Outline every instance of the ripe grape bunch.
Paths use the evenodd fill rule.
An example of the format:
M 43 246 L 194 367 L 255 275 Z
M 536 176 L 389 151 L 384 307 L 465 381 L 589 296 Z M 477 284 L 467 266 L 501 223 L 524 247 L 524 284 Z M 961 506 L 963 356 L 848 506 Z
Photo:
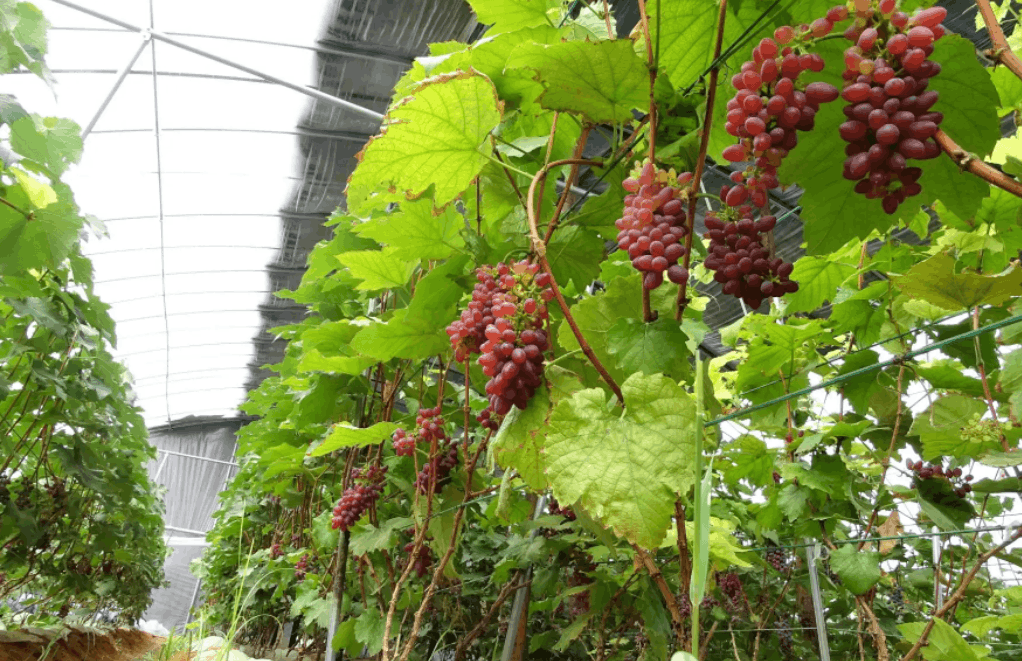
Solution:
M 765 556 L 766 561 L 776 570 L 783 573 L 787 568 L 787 559 L 783 550 L 777 548 L 773 548 L 766 551 Z
M 412 558 L 413 568 L 419 578 L 421 578 L 427 574 L 432 561 L 432 554 L 427 544 L 423 543 L 419 549 L 418 553 Z M 405 553 L 412 553 L 415 549 L 414 541 L 406 544 L 403 548 Z
M 440 447 L 437 454 L 433 456 L 423 469 L 417 474 L 415 485 L 420 494 L 426 495 L 429 491 L 432 484 L 434 494 L 448 477 L 450 473 L 458 463 L 458 452 L 456 443 L 452 443 Z
M 416 428 L 411 434 L 402 428 L 397 429 L 392 436 L 392 443 L 395 453 L 399 456 L 410 456 L 414 454 L 417 442 L 430 443 L 434 438 L 440 443 L 450 440 L 444 428 L 445 420 L 440 414 L 440 404 L 434 408 L 420 409 L 416 417 Z
M 794 265 L 779 258 L 771 258 L 769 252 L 764 246 L 762 235 L 772 230 L 777 222 L 775 216 L 763 216 L 757 220 L 752 218 L 753 210 L 748 204 L 736 209 L 724 209 L 720 212 L 707 214 L 705 222 L 710 243 L 704 266 L 714 272 L 714 279 L 723 285 L 723 293 L 740 299 L 753 309 L 758 309 L 765 298 L 778 297 L 798 291 L 798 283 L 789 279 Z
M 309 554 L 304 554 L 296 564 L 295 567 L 295 576 L 298 581 L 303 581 L 305 578 L 308 571 Z
M 348 531 L 376 501 L 384 488 L 384 478 L 387 471 L 386 467 L 372 466 L 366 470 L 356 469 L 352 472 L 353 480 L 357 483 L 346 489 L 333 509 L 332 528 Z
M 725 604 L 730 613 L 738 613 L 743 611 L 746 603 L 745 595 L 740 578 L 737 573 L 731 572 L 717 574 L 717 583 L 718 587 L 725 598 Z
M 939 97 L 939 92 L 927 89 L 931 79 L 941 72 L 940 64 L 926 59 L 933 53 L 933 44 L 947 32 L 941 23 L 948 11 L 940 6 L 921 10 L 912 16 L 897 10 L 897 0 L 881 0 L 870 9 L 859 13 L 844 35 L 856 44 L 845 51 L 844 87 L 840 95 L 848 104 L 843 110 L 849 120 L 840 126 L 840 135 L 847 143 L 843 177 L 856 182 L 855 191 L 870 199 L 880 199 L 885 213 L 893 214 L 901 203 L 922 191 L 918 181 L 923 172 L 919 167 L 908 167 L 908 159 L 923 160 L 939 157 L 941 150 L 934 138 L 943 119 L 943 114 L 931 110 Z
M 952 485 L 957 496 L 963 498 L 973 490 L 971 483 L 973 479 L 972 475 L 966 475 L 962 481 L 963 470 L 959 468 L 945 470 L 940 464 L 925 464 L 921 461 L 914 462 L 910 459 L 906 459 L 906 467 L 914 473 L 919 480 L 937 479 L 945 479 Z M 960 481 L 956 487 L 955 481 Z
M 492 309 L 495 320 L 485 328 L 486 342 L 481 346 L 482 354 L 478 361 L 485 375 L 491 377 L 485 388 L 489 398 L 491 413 L 504 416 L 514 407 L 524 409 L 541 383 L 545 352 L 549 347 L 549 340 L 543 326 L 548 317 L 547 302 L 553 298 L 550 274 L 539 271 L 539 266 L 523 260 L 512 265 L 498 264 L 496 270 L 500 290 L 493 295 Z
M 722 151 L 724 158 L 732 162 L 754 161 L 752 166 L 734 176 L 736 184 L 728 190 L 725 200 L 729 207 L 737 207 L 749 200 L 755 207 L 766 208 L 768 201 L 768 190 L 778 186 L 777 169 L 783 159 L 798 143 L 797 131 L 812 131 L 821 104 L 833 101 L 838 97 L 838 89 L 828 83 L 816 82 L 803 86 L 797 80 L 804 71 L 820 72 L 826 64 L 820 54 L 809 52 L 814 41 L 831 33 L 835 21 L 847 19 L 848 9 L 842 6 L 833 8 L 827 16 L 797 30 L 787 25 L 775 30 L 774 39 L 763 38 L 753 51 L 753 60 L 745 62 L 731 80 L 738 93 L 727 104 L 726 131 L 740 141 Z
M 679 285 L 687 283 L 690 273 L 677 262 L 687 253 L 683 238 L 688 234 L 687 215 L 683 208 L 683 187 L 691 181 L 693 175 L 687 172 L 675 177 L 672 172 L 657 169 L 652 163 L 646 162 L 637 175 L 625 179 L 622 185 L 629 194 L 624 199 L 624 209 L 622 217 L 614 222 L 619 231 L 617 238 L 618 246 L 627 252 L 635 268 L 643 273 L 643 287 L 647 290 L 654 290 L 663 283 L 665 270 L 669 281 Z

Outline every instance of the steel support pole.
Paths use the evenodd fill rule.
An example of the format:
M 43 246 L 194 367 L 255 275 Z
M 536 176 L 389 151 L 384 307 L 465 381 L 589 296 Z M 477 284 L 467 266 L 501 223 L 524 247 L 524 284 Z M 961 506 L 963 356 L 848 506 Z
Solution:
M 165 454 L 162 460 L 158 466 L 156 471 L 152 479 L 152 482 L 157 482 L 168 460 L 167 454 Z M 159 450 L 159 452 L 165 452 L 167 451 Z
M 941 540 L 938 527 L 932 529 L 934 533 L 932 548 L 932 557 L 934 568 L 935 608 L 939 610 L 943 606 L 944 596 L 940 577 L 941 555 Z
M 90 121 L 82 131 L 81 136 L 83 141 L 87 138 L 119 89 L 124 80 L 140 57 L 145 49 L 151 41 L 151 33 L 147 29 L 140 32 L 142 36 L 142 40 L 131 58 L 126 64 L 118 73 L 114 82 L 111 88 Z
M 306 86 L 296 84 L 211 53 L 205 50 L 186 44 L 158 31 L 150 30 L 151 38 L 164 42 L 184 50 L 219 63 L 239 70 L 267 81 L 272 82 L 314 98 L 360 114 L 378 122 L 384 118 L 381 114 L 340 98 Z M 76 10 L 130 31 L 144 33 L 146 29 L 120 20 L 67 0 L 52 0 L 56 3 Z
M 806 548 L 806 556 L 809 573 L 812 601 L 813 605 L 820 661 L 830 661 L 829 648 L 822 598 L 818 575 L 817 560 L 819 556 L 819 549 L 818 544 L 810 542 Z
M 157 451 L 167 455 L 171 455 L 208 462 L 226 465 L 233 467 L 237 467 L 239 465 L 235 462 L 206 457 L 162 449 Z

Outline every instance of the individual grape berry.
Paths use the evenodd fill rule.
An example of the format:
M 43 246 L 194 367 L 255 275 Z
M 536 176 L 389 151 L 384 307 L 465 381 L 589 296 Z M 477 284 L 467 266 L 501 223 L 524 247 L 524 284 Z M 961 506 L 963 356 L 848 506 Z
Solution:
M 940 23 L 947 15 L 946 9 L 937 7 L 920 11 L 911 17 L 895 10 L 896 3 L 891 0 L 882 0 L 875 10 L 859 11 L 855 30 L 846 32 L 845 37 L 856 44 L 845 51 L 844 87 L 841 94 L 847 105 L 844 110 L 850 121 L 840 125 L 840 135 L 848 144 L 843 176 L 854 183 L 854 190 L 869 199 L 879 199 L 884 212 L 891 214 L 908 198 L 919 194 L 922 189 L 918 181 L 921 170 L 907 166 L 907 159 L 924 160 L 939 157 L 941 150 L 934 138 L 943 116 L 938 113 L 929 114 L 929 109 L 938 101 L 939 93 L 925 90 L 931 78 L 940 73 L 941 65 L 927 59 L 932 51 L 934 42 L 946 33 Z
M 614 222 L 618 229 L 617 240 L 619 248 L 627 252 L 634 268 L 643 273 L 643 287 L 649 291 L 663 284 L 665 271 L 669 280 L 679 285 L 687 283 L 689 275 L 686 269 L 677 262 L 686 255 L 685 238 L 688 234 L 687 215 L 684 209 L 685 186 L 691 179 L 691 173 L 683 173 L 677 176 L 671 171 L 658 170 L 652 163 L 646 163 L 623 182 L 623 187 L 630 193 L 625 197 L 622 217 Z

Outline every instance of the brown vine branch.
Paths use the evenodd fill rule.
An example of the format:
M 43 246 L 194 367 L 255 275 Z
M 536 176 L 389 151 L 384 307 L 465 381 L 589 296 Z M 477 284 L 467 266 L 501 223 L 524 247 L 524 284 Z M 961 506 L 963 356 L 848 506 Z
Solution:
M 557 226 L 561 214 L 572 186 L 578 176 L 579 164 L 575 163 L 571 167 L 569 174 L 564 184 L 564 188 L 561 194 L 544 236 L 544 243 L 548 243 Z M 572 159 L 581 159 L 584 148 L 587 142 L 592 126 L 588 125 L 584 126 L 572 157 Z
M 1004 173 L 992 167 L 980 159 L 965 151 L 946 134 L 939 129 L 935 135 L 937 142 L 945 153 L 958 164 L 961 169 L 966 170 L 986 181 L 1018 197 L 1022 197 L 1022 184 Z
M 654 582 L 660 590 L 672 619 L 677 626 L 679 639 L 684 635 L 683 619 L 681 616 L 677 600 L 667 584 L 659 568 L 651 557 L 640 547 L 633 544 L 633 549 Z
M 1022 80 L 1022 61 L 1011 49 L 988 0 L 976 0 L 977 6 L 990 35 L 991 41 L 996 48 L 987 50 L 986 54 L 996 61 L 1004 65 L 1018 77 Z
M 922 632 L 919 639 L 907 653 L 902 657 L 901 661 L 910 661 L 927 642 L 928 636 L 935 624 L 935 619 L 944 617 L 963 598 L 968 587 L 978 572 L 988 560 L 1022 537 L 1022 526 L 1013 532 L 1005 541 L 980 555 L 970 571 L 962 579 L 955 591 L 947 600 L 940 609 L 936 610 Z
M 547 164 L 535 175 L 529 189 L 526 208 L 533 249 L 544 271 L 550 275 L 552 289 L 565 318 L 583 351 L 595 368 L 617 397 L 620 405 L 624 407 L 624 397 L 619 387 L 595 354 L 579 328 L 560 290 L 546 256 L 546 244 L 539 236 L 537 215 L 538 211 L 535 206 L 535 194 L 537 186 L 547 175 L 552 168 L 570 164 L 589 165 L 598 167 L 603 165 L 602 161 L 581 159 L 564 159 Z
M 686 251 L 683 260 L 683 268 L 688 271 L 690 266 L 693 240 L 695 228 L 695 219 L 699 188 L 708 151 L 713 112 L 719 75 L 719 65 L 711 68 L 709 79 L 699 152 L 695 163 L 689 198 L 688 215 L 687 219 L 688 231 L 685 240 Z M 727 9 L 727 0 L 721 0 L 718 19 L 713 61 L 718 61 L 721 55 Z M 677 300 L 676 320 L 681 321 L 687 302 L 687 281 L 680 285 Z

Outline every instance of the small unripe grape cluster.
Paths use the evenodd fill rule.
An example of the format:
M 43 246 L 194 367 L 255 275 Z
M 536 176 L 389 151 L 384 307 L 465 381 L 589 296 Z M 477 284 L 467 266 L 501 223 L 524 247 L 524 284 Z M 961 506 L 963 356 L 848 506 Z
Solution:
M 386 467 L 372 466 L 366 470 L 356 469 L 352 472 L 353 479 L 356 483 L 345 490 L 334 508 L 331 524 L 333 529 L 349 530 L 376 501 L 383 490 Z
M 434 438 L 439 442 L 450 440 L 444 428 L 445 420 L 440 414 L 441 408 L 439 404 L 434 408 L 420 409 L 416 417 L 416 429 L 410 433 L 402 428 L 395 431 L 392 437 L 392 445 L 396 455 L 401 456 L 410 456 L 414 454 L 417 443 L 430 443 Z
M 921 461 L 914 462 L 910 459 L 906 459 L 905 465 L 910 470 L 921 480 L 934 479 L 945 479 L 954 486 L 956 480 L 961 480 L 954 490 L 959 497 L 964 497 L 973 491 L 971 483 L 974 475 L 966 475 L 962 481 L 963 472 L 962 468 L 957 468 L 946 470 L 939 464 L 925 464 Z
M 844 87 L 840 95 L 847 103 L 844 112 L 848 119 L 840 128 L 840 135 L 847 143 L 844 178 L 857 182 L 854 190 L 870 199 L 880 199 L 885 212 L 892 215 L 906 198 L 920 194 L 922 188 L 918 181 L 923 171 L 917 167 L 909 167 L 908 159 L 925 160 L 938 157 L 942 151 L 934 138 L 943 119 L 943 114 L 931 110 L 939 97 L 939 92 L 927 89 L 931 79 L 942 71 L 939 63 L 926 59 L 933 53 L 933 44 L 947 32 L 941 23 L 948 11 L 941 7 L 924 8 L 912 16 L 897 10 L 895 0 L 882 0 L 865 11 L 857 13 L 855 21 L 843 35 L 855 44 L 845 51 Z
M 636 176 L 625 179 L 622 185 L 629 194 L 625 197 L 623 216 L 614 222 L 619 231 L 617 237 L 618 247 L 627 252 L 634 268 L 643 273 L 643 287 L 647 290 L 654 290 L 663 283 L 665 271 L 670 282 L 680 285 L 687 283 L 689 272 L 677 262 L 687 253 L 683 238 L 688 234 L 687 215 L 683 207 L 683 187 L 691 181 L 693 175 L 687 172 L 675 177 L 670 172 L 659 170 L 651 163 L 646 162 Z
M 458 464 L 458 449 L 456 443 L 451 443 L 445 446 L 441 446 L 438 452 L 419 472 L 416 478 L 415 486 L 419 492 L 424 495 L 430 492 L 431 483 L 435 493 Z
M 752 216 L 752 208 L 747 205 L 736 210 L 730 209 L 717 213 L 710 213 L 704 218 L 710 243 L 704 266 L 714 272 L 714 279 L 723 285 L 723 293 L 740 299 L 753 309 L 758 309 L 764 299 L 798 291 L 798 283 L 789 279 L 793 269 L 793 265 L 778 258 L 771 259 L 768 250 L 764 247 L 762 235 L 772 230 L 777 222 L 775 216 L 764 216 L 755 221 Z
M 820 72 L 826 64 L 820 54 L 807 52 L 813 41 L 830 33 L 834 26 L 831 16 L 840 21 L 847 17 L 847 8 L 835 7 L 827 17 L 797 29 L 784 25 L 775 31 L 774 38 L 763 38 L 753 51 L 753 59 L 742 64 L 741 70 L 730 79 L 737 92 L 727 105 L 728 114 L 725 130 L 740 141 L 724 150 L 723 157 L 732 162 L 754 161 L 753 165 L 743 172 L 725 197 L 725 202 L 734 208 L 749 201 L 758 208 L 767 207 L 768 191 L 778 185 L 777 170 L 781 162 L 798 143 L 797 131 L 811 131 L 815 125 L 815 116 L 821 104 L 833 101 L 839 96 L 837 88 L 822 81 L 802 86 L 797 80 L 804 71 Z
M 485 328 L 486 341 L 481 347 L 482 354 L 478 361 L 485 375 L 491 377 L 485 388 L 492 414 L 504 416 L 514 407 L 524 409 L 541 383 L 545 352 L 549 347 L 549 340 L 543 326 L 549 315 L 546 304 L 553 296 L 550 274 L 539 271 L 539 266 L 523 260 L 512 265 L 498 264 L 496 271 L 500 291 L 494 294 L 492 309 L 495 320 Z

